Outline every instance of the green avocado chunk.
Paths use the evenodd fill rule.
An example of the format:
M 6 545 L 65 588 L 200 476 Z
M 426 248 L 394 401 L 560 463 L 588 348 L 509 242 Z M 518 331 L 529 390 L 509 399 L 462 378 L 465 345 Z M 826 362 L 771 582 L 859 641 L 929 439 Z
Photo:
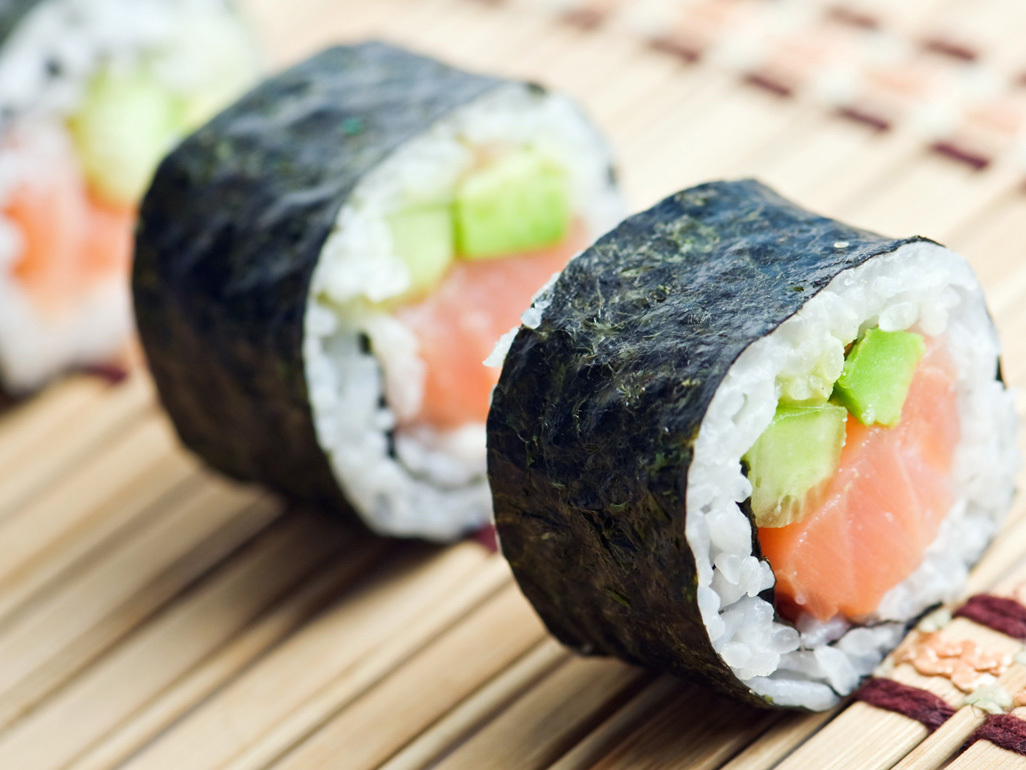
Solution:
M 535 151 L 523 150 L 508 155 L 488 166 L 469 175 L 458 188 L 455 203 L 456 234 L 458 254 L 468 259 L 493 258 L 552 245 L 561 241 L 569 229 L 571 214 L 565 172 Z
M 126 72 L 103 70 L 96 75 L 88 85 L 78 112 L 68 121 L 71 134 L 90 186 L 102 197 L 115 204 L 130 205 L 139 200 L 149 184 L 152 175 L 160 160 L 183 129 L 184 120 L 182 103 L 145 70 Z
M 451 206 L 447 204 L 421 206 L 400 211 L 389 216 L 388 221 L 396 253 L 409 267 L 411 278 L 410 294 L 421 294 L 429 291 L 440 282 L 454 257 L 454 231 Z
M 872 328 L 849 352 L 833 393 L 834 400 L 843 405 L 864 425 L 876 423 L 891 427 L 897 424 L 917 365 L 925 352 L 925 342 L 920 334 L 902 331 L 889 332 Z
M 830 479 L 836 470 L 845 438 L 846 411 L 843 407 L 828 403 L 815 406 L 779 406 L 770 425 L 743 458 L 748 466 L 748 477 L 752 485 L 751 507 L 758 527 L 782 527 L 800 520 L 808 493 Z

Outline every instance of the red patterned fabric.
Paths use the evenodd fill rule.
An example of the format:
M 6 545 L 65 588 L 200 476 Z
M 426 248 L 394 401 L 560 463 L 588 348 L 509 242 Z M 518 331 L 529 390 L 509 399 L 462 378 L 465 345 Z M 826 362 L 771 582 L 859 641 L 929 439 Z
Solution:
M 963 617 L 1019 640 L 1026 640 L 1026 608 L 1018 602 L 1009 598 L 984 594 L 971 597 L 955 614 L 956 617 Z
M 927 691 L 884 678 L 869 678 L 854 695 L 855 700 L 860 700 L 878 708 L 899 713 L 919 722 L 932 731 L 939 727 L 955 713 L 954 708 L 941 698 Z
M 493 553 L 498 552 L 498 546 L 495 525 L 487 525 L 473 534 L 470 539 L 482 545 Z
M 980 740 L 985 740 L 1001 748 L 1026 756 L 1026 721 L 1009 714 L 990 715 L 986 721 L 967 741 L 964 748 L 968 748 L 972 744 Z

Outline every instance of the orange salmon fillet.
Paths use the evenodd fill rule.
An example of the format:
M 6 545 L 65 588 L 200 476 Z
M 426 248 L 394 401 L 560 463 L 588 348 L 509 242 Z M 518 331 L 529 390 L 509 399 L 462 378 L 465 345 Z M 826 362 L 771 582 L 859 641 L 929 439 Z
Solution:
M 775 590 L 780 612 L 793 620 L 801 609 L 824 621 L 840 614 L 855 621 L 874 612 L 885 594 L 917 569 L 954 499 L 949 481 L 954 452 L 960 437 L 953 362 L 943 348 L 933 343 L 919 363 L 897 427 L 865 426 L 849 415 L 839 467 L 821 500 L 801 521 L 782 528 L 760 528 L 759 543 L 777 578 Z
M 128 207 L 118 208 L 97 200 L 88 192 L 78 167 L 78 161 L 70 147 L 58 142 L 50 142 L 45 155 L 46 163 L 35 163 L 37 172 L 15 189 L 4 210 L 4 215 L 14 223 L 21 237 L 21 252 L 13 267 L 13 274 L 40 308 L 56 314 L 73 306 L 81 292 L 113 276 L 127 274 L 131 257 L 135 210 Z M 23 138 L 18 143 L 32 140 Z
M 491 391 L 498 380 L 500 370 L 482 365 L 500 338 L 518 323 L 521 313 L 529 307 L 532 297 L 553 274 L 562 269 L 573 255 L 587 245 L 585 226 L 582 221 L 575 221 L 568 235 L 560 244 L 542 249 L 498 258 L 454 263 L 436 291 L 422 300 L 396 310 L 396 316 L 416 334 L 427 371 L 422 410 L 415 420 L 439 428 L 454 428 L 469 422 L 484 422 L 487 416 Z

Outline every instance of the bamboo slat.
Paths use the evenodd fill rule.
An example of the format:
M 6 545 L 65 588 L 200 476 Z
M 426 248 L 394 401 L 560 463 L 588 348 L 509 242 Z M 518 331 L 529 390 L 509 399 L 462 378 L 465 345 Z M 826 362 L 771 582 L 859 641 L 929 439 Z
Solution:
M 113 544 L 119 531 L 126 527 L 137 526 L 149 515 L 159 515 L 162 500 L 195 474 L 195 465 L 176 450 L 166 426 L 155 420 L 127 429 L 104 451 L 67 473 L 44 493 L 26 503 L 18 512 L 0 523 L 0 621 L 44 585 L 55 580 L 92 551 Z
M 595 767 L 632 736 L 638 733 L 648 721 L 661 712 L 669 709 L 672 701 L 681 694 L 681 681 L 669 676 L 658 679 L 639 693 L 600 725 L 594 729 L 572 749 L 551 766 L 552 770 L 572 770 Z M 680 722 L 689 722 L 679 710 L 675 715 Z M 688 756 L 693 761 L 693 754 Z
M 40 395 L 18 406 L 0 417 L 0 470 L 29 447 L 46 440 L 48 435 L 55 435 L 68 419 L 92 404 L 104 387 L 103 383 L 91 378 L 75 378 L 55 385 Z
M 0 736 L 0 767 L 60 768 L 106 736 L 234 638 L 280 598 L 297 587 L 345 544 L 345 530 L 326 526 L 321 517 L 294 515 L 181 595 L 166 609 L 72 680 Z
M 385 557 L 387 545 L 384 541 L 375 540 L 361 543 L 346 558 L 325 567 L 240 632 L 226 644 L 131 716 L 67 767 L 71 770 L 110 770 L 121 765 L 160 734 L 182 719 L 197 704 L 201 703 L 308 621 L 367 571 L 371 565 Z
M 299 770 L 336 767 L 341 758 L 348 769 L 375 768 L 394 754 L 396 747 L 405 745 L 473 692 L 481 681 L 490 680 L 543 638 L 544 629 L 515 587 L 507 583 L 495 596 L 417 654 L 415 658 L 389 672 L 388 677 L 277 764 L 283 770 Z
M 375 715 L 376 698 L 389 698 L 388 685 L 385 680 L 391 671 L 404 668 L 409 655 L 416 654 L 418 663 L 431 656 L 428 647 L 438 644 L 438 635 L 447 631 L 454 624 L 460 624 L 469 609 L 492 597 L 508 583 L 508 571 L 505 562 L 493 556 L 463 584 L 427 602 L 431 612 L 406 624 L 401 633 L 379 643 L 373 651 L 360 661 L 359 670 L 348 671 L 321 688 L 286 720 L 264 734 L 228 765 L 232 770 L 265 767 L 315 731 L 319 730 L 314 750 L 321 741 L 332 742 L 332 733 L 340 727 L 337 721 L 326 731 L 320 729 L 326 721 L 374 686 L 374 695 L 364 700 L 357 708 L 361 713 L 354 718 L 373 723 L 387 711 L 393 728 L 401 728 L 397 720 L 401 702 L 409 703 L 409 692 L 405 694 L 404 701 L 393 701 Z M 447 696 L 441 693 L 461 685 L 451 667 L 455 661 L 449 660 L 439 666 L 428 662 L 424 678 L 439 677 L 432 684 L 440 690 L 434 705 L 427 704 L 428 709 L 438 709 Z M 527 634 L 538 636 L 538 623 L 524 612 L 519 619 L 528 623 Z M 481 674 L 465 662 L 466 671 L 460 672 L 473 682 Z M 397 686 L 402 690 L 415 682 L 415 674 L 410 674 Z M 487 650 L 471 652 L 482 663 L 487 663 Z M 486 638 L 479 634 L 474 641 L 484 647 Z M 365 749 L 371 749 L 373 742 L 365 740 Z
M 1023 557 L 1020 547 L 1026 535 L 1026 519 L 1024 505 L 1020 503 L 1010 512 L 1010 519 L 996 543 L 992 543 L 977 566 L 970 575 L 967 587 L 967 595 L 980 593 L 991 587 L 1010 572 L 1017 574 L 1017 569 L 1022 569 Z
M 337 607 L 311 623 L 210 700 L 203 711 L 183 721 L 125 766 L 150 769 L 188 767 L 197 769 L 224 766 L 271 741 L 279 751 L 290 743 L 277 744 L 275 731 L 295 713 L 301 730 L 308 724 L 301 711 L 327 687 L 333 692 L 332 704 L 354 698 L 384 675 L 388 665 L 358 666 L 381 648 L 390 654 L 387 663 L 394 666 L 447 625 L 464 606 L 446 618 L 429 612 L 441 597 L 461 586 L 469 586 L 470 602 L 480 598 L 473 583 L 488 559 L 480 547 L 470 544 L 441 553 L 428 554 L 411 549 Z M 431 629 L 407 636 L 406 631 L 420 618 L 427 618 Z
M 605 725 L 594 730 L 567 755 L 553 766 L 559 768 L 594 768 L 604 770 L 616 768 L 655 768 L 672 767 L 685 756 L 689 767 L 699 770 L 716 768 L 763 733 L 767 728 L 782 718 L 780 713 L 744 708 L 714 696 L 696 687 L 682 686 L 681 682 L 672 682 L 672 695 L 659 704 L 659 708 L 647 714 L 638 726 L 614 745 L 602 745 L 601 753 L 594 740 L 597 736 L 601 745 Z M 633 701 L 622 710 L 635 719 L 645 710 Z M 638 700 L 656 687 L 650 687 L 634 701 Z
M 278 506 L 264 503 L 253 504 L 249 495 L 218 487 L 202 490 L 176 510 L 167 512 L 112 554 L 18 616 L 17 622 L 0 631 L 0 698 L 5 706 L 0 711 L 0 724 L 7 725 L 38 702 L 45 695 L 111 645 L 130 632 L 185 587 L 268 524 L 278 513 Z M 136 581 L 127 584 L 121 577 L 131 573 Z
M 917 768 L 939 768 L 954 754 L 960 749 L 966 740 L 984 721 L 986 714 L 977 709 L 971 707 L 960 709 L 953 717 L 893 765 L 894 770 L 913 770 Z
M 571 658 L 435 765 L 441 770 L 458 770 L 486 767 L 517 767 L 526 770 L 548 767 L 615 709 L 619 702 L 631 697 L 651 676 L 617 662 L 597 659 Z
M 853 758 L 858 757 L 859 768 L 889 768 L 923 740 L 929 733 L 924 726 L 897 713 L 880 711 L 863 703 L 853 703 L 828 724 L 828 729 L 818 732 L 775 767 L 785 770 L 795 770 L 814 767 L 831 770 L 853 766 Z
M 723 770 L 764 770 L 774 767 L 824 725 L 836 717 L 834 712 L 811 714 L 796 714 L 785 716 L 756 741 L 723 766 Z
M 949 770 L 991 770 L 998 767 L 1004 770 L 1023 770 L 1026 766 L 1026 757 L 1011 752 L 997 747 L 987 741 L 981 741 L 974 744 L 964 753 L 948 765 Z
M 3 468 L 4 483 L 0 488 L 0 519 L 13 513 L 19 504 L 23 504 L 32 493 L 39 490 L 77 462 L 87 457 L 90 451 L 97 451 L 121 429 L 145 410 L 151 408 L 152 393 L 150 384 L 146 377 L 138 376 L 103 392 L 102 397 L 93 401 L 88 409 L 79 409 L 66 419 L 50 425 L 50 430 L 40 431 L 36 441 L 17 453 Z
M 569 654 L 550 639 L 546 639 L 461 703 L 381 766 L 383 770 L 412 770 L 431 766 L 478 729 L 568 659 Z

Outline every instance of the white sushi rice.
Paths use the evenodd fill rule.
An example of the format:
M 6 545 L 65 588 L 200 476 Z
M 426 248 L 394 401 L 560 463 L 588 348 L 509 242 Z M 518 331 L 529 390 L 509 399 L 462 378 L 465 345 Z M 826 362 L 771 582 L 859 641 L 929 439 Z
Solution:
M 611 155 L 601 136 L 569 100 L 518 83 L 501 87 L 457 111 L 393 153 L 362 180 L 341 211 L 313 277 L 305 322 L 304 361 L 316 432 L 344 493 L 370 527 L 382 534 L 446 541 L 488 523 L 492 505 L 485 475 L 485 425 L 473 422 L 455 430 L 435 430 L 427 426 L 405 427 L 421 408 L 426 373 L 414 332 L 376 304 L 404 294 L 410 287 L 410 272 L 393 247 L 387 217 L 417 201 L 446 199 L 474 162 L 474 148 L 496 145 L 529 146 L 558 164 L 566 172 L 572 210 L 586 222 L 589 238 L 597 237 L 619 221 L 625 209 L 610 173 Z
M 80 102 L 89 79 L 101 66 L 134 67 L 144 55 L 161 52 L 157 73 L 172 89 L 189 92 L 224 74 L 217 66 L 226 62 L 195 50 L 218 42 L 222 47 L 236 45 L 242 38 L 234 31 L 241 23 L 225 0 L 43 0 L 24 18 L 0 50 L 0 109 L 4 114 L 66 116 L 72 113 Z
M 118 275 L 78 294 L 70 307 L 48 307 L 23 290 L 13 273 L 25 243 L 17 225 L 2 214 L 13 191 L 48 167 L 47 149 L 54 142 L 70 142 L 64 121 L 80 106 L 88 82 L 101 67 L 136 68 L 144 55 L 152 62 L 153 74 L 174 91 L 188 93 L 223 82 L 224 91 L 212 94 L 210 104 L 241 89 L 239 59 L 252 56 L 252 75 L 258 70 L 257 56 L 229 5 L 221 0 L 43 0 L 23 18 L 0 49 L 0 131 L 23 130 L 32 133 L 31 153 L 0 142 L 0 387 L 14 393 L 28 392 L 69 367 L 99 363 L 117 354 L 131 335 L 132 323 L 126 276 Z
M 1010 504 L 1019 459 L 1016 447 L 1016 421 L 1011 394 L 995 378 L 999 343 L 973 272 L 961 257 L 935 244 L 918 241 L 840 274 L 770 335 L 750 345 L 732 365 L 703 418 L 688 476 L 686 534 L 698 568 L 698 603 L 712 645 L 737 676 L 754 691 L 780 705 L 827 709 L 852 690 L 900 639 L 907 623 L 933 604 L 955 598 L 965 585 L 969 568 L 995 534 Z M 775 584 L 770 564 L 752 555 L 752 527 L 739 505 L 751 495 L 751 488 L 739 460 L 771 422 L 783 387 L 801 388 L 802 378 L 817 369 L 834 378 L 840 373 L 845 347 L 863 330 L 876 326 L 888 331 L 909 329 L 942 339 L 958 368 L 957 397 L 962 436 L 955 457 L 952 483 L 957 498 L 918 570 L 884 596 L 874 616 L 855 627 L 839 618 L 824 624 L 804 615 L 794 626 L 775 618 L 773 606 L 757 595 Z

